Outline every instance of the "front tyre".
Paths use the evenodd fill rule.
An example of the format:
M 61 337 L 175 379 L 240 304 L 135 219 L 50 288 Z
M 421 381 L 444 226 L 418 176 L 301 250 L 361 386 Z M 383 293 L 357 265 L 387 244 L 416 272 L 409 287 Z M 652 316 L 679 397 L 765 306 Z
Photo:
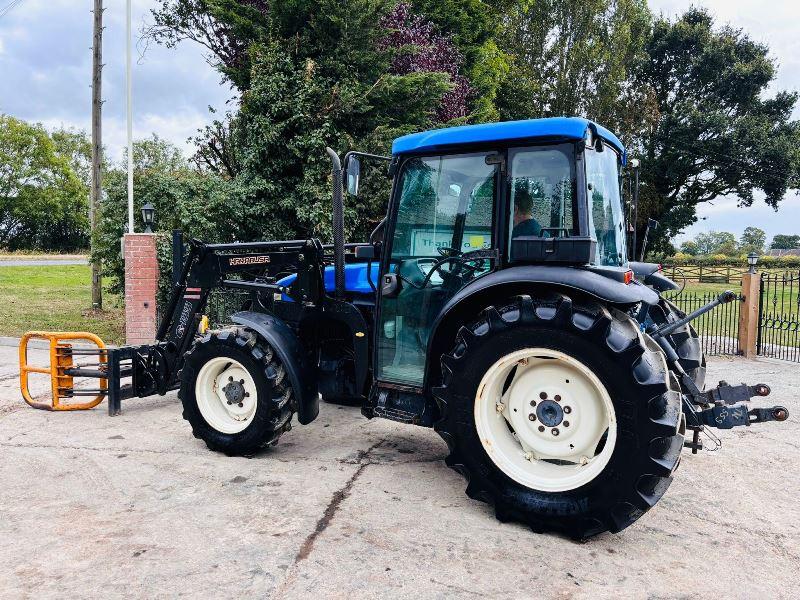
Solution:
M 194 436 L 203 440 L 210 449 L 230 455 L 248 455 L 276 442 L 282 433 L 289 428 L 293 412 L 293 391 L 288 382 L 284 368 L 273 349 L 254 332 L 243 328 L 230 328 L 208 333 L 197 341 L 186 355 L 182 371 L 179 395 L 183 405 L 183 417 L 190 423 Z
M 646 342 L 632 318 L 595 303 L 578 303 L 561 294 L 545 298 L 524 296 L 504 308 L 488 308 L 483 318 L 460 330 L 454 350 L 442 358 L 443 385 L 435 391 L 443 416 L 435 427 L 451 448 L 446 463 L 468 478 L 467 495 L 493 504 L 498 519 L 524 522 L 537 531 L 556 531 L 581 539 L 608 530 L 617 532 L 634 522 L 659 500 L 671 482 L 684 440 L 678 431 L 681 417 L 680 397 L 660 351 Z

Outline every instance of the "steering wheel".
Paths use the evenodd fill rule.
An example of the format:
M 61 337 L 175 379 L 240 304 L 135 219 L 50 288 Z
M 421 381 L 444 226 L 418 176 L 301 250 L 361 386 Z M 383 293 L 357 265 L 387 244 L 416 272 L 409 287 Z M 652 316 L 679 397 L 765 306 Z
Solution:
M 460 250 L 447 246 L 437 246 L 437 251 L 441 256 L 446 258 L 458 256 L 462 254 Z

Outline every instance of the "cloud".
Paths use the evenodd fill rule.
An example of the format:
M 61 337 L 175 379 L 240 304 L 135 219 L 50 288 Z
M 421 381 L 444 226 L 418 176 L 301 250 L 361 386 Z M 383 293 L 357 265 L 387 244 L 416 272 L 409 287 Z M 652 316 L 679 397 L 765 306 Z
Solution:
M 734 28 L 741 29 L 753 40 L 766 44 L 770 49 L 770 53 L 777 63 L 777 75 L 770 90 L 771 94 L 779 90 L 800 91 L 800 37 L 794 24 L 800 22 L 800 2 L 787 0 L 766 3 L 749 0 L 649 0 L 648 4 L 655 13 L 660 12 L 671 18 L 681 14 L 692 6 L 707 8 L 715 17 L 718 26 L 729 25 Z M 800 106 L 795 106 L 794 119 L 800 118 Z
M 0 20 L 0 71 L 3 75 L 3 84 L 0 88 L 0 111 L 49 126 L 65 125 L 89 131 L 90 126 L 92 17 L 90 0 L 27 0 Z M 199 46 L 185 43 L 173 50 L 152 44 L 140 61 L 137 52 L 134 56 L 133 75 L 134 136 L 141 139 L 155 132 L 191 152 L 187 139 L 211 119 L 207 109 L 209 105 L 222 109 L 233 92 L 220 83 L 220 77 L 206 62 Z M 103 119 L 104 143 L 111 159 L 120 159 L 125 145 L 125 2 L 106 3 L 103 60 L 105 64 L 103 81 L 104 115 Z M 134 26 L 135 34 L 156 1 L 134 1 Z

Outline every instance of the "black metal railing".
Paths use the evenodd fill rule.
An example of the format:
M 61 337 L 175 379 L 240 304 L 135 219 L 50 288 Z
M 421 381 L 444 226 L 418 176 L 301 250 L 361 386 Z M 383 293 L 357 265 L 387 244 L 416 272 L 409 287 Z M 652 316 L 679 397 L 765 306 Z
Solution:
M 738 332 L 740 301 L 733 301 L 719 306 L 691 322 L 698 334 L 704 353 L 708 355 L 735 355 L 739 353 Z M 685 291 L 681 294 L 671 297 L 667 296 L 671 302 L 684 312 L 688 314 L 717 298 L 719 294 L 714 292 L 698 293 Z
M 778 273 L 763 273 L 761 279 L 757 348 L 757 353 L 763 356 L 796 362 L 800 362 L 800 271 Z

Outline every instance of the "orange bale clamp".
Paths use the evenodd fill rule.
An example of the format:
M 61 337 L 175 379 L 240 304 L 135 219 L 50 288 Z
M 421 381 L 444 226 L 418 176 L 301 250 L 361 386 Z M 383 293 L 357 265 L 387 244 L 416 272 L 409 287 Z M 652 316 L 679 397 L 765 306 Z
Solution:
M 51 332 L 33 331 L 24 334 L 19 343 L 20 387 L 24 401 L 34 408 L 53 411 L 87 410 L 98 406 L 108 394 L 107 364 L 108 356 L 106 345 L 98 336 L 87 332 Z M 29 376 L 32 373 L 49 375 L 51 380 L 51 397 L 49 402 L 35 400 L 29 390 Z M 28 346 L 31 339 L 41 339 L 49 341 L 49 366 L 33 366 L 28 364 Z M 74 388 L 74 380 L 77 376 L 97 379 L 99 387 L 94 389 Z M 73 358 L 77 355 L 96 357 L 96 362 L 84 365 L 76 365 Z M 72 342 L 76 341 L 87 342 L 95 346 L 87 349 L 74 348 Z M 77 397 L 88 397 L 92 399 L 84 402 L 62 402 Z

